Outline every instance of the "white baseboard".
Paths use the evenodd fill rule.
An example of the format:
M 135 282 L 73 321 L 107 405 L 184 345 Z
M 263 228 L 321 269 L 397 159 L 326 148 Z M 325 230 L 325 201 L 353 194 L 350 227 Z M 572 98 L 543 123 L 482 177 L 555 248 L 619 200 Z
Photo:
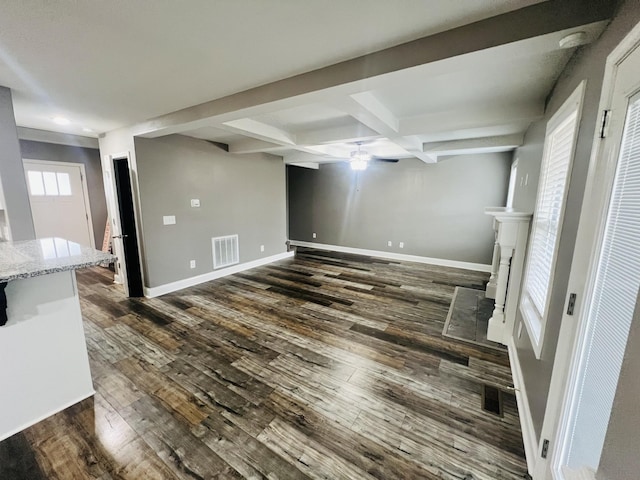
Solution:
M 334 245 L 316 243 L 292 240 L 290 240 L 290 245 L 313 248 L 317 249 L 375 257 L 389 259 L 427 264 L 485 272 L 491 273 L 491 265 L 450 260 L 403 254 L 398 253 L 364 249 Z
M 523 439 L 528 470 L 529 474 L 533 475 L 536 460 L 538 453 L 538 444 L 531 414 L 530 407 L 519 360 L 516 349 L 514 338 L 512 336 L 508 341 L 508 351 L 515 391 Z
M 293 257 L 295 252 L 285 252 L 283 253 L 236 265 L 204 274 L 173 282 L 155 287 L 143 287 L 144 295 L 149 298 L 155 297 L 193 286 L 240 272 L 280 260 Z

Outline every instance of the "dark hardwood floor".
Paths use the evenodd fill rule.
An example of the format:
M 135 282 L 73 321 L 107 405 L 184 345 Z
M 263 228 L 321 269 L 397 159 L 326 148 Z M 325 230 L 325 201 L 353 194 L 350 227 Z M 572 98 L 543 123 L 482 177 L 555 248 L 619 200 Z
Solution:
M 0 480 L 75 479 L 402 479 L 527 479 L 519 422 L 506 353 L 457 342 L 441 335 L 455 285 L 481 288 L 488 276 L 481 273 L 300 249 L 297 257 L 154 299 L 127 299 L 112 282 L 108 271 L 99 268 L 79 271 L 77 275 L 96 395 L 0 443 Z M 504 391 L 503 417 L 481 410 L 481 389 L 486 384 Z

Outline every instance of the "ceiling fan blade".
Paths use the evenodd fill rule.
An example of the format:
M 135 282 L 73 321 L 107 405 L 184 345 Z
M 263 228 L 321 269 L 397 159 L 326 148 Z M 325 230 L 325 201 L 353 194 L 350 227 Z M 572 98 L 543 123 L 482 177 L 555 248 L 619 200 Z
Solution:
M 399 159 L 387 158 L 381 158 L 376 157 L 372 158 L 372 160 L 380 162 L 391 163 L 398 163 L 399 161 Z

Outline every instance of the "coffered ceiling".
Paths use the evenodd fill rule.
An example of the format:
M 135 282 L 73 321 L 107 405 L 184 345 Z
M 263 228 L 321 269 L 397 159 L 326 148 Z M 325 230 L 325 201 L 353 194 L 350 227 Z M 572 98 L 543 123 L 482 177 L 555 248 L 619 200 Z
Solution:
M 545 99 L 574 49 L 560 49 L 559 40 L 571 32 L 584 32 L 583 44 L 599 36 L 612 9 L 603 2 L 516 0 L 314 0 L 243 0 L 160 2 L 154 0 L 95 2 L 52 2 L 19 0 L 4 2 L 0 23 L 0 84 L 12 88 L 18 126 L 92 136 L 127 126 L 137 135 L 153 137 L 176 133 L 228 144 L 233 153 L 267 152 L 282 156 L 286 162 L 310 166 L 347 157 L 359 141 L 373 155 L 397 158 L 416 157 L 428 163 L 455 152 L 508 150 L 518 145 L 528 125 L 543 114 Z M 63 115 L 70 123 L 59 126 L 51 120 Z

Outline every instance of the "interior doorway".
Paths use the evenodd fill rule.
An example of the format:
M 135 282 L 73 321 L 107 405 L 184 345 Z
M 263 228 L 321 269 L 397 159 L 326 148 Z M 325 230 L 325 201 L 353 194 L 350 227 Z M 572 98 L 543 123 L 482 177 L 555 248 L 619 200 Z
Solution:
M 72 163 L 44 161 L 25 159 L 23 161 L 36 238 L 59 237 L 87 246 L 95 247 L 90 206 L 88 196 L 84 165 Z
M 113 236 L 114 240 L 119 241 L 122 247 L 125 262 L 119 262 L 126 277 L 125 289 L 130 297 L 143 297 L 143 285 L 138 244 L 134 205 L 129 162 L 129 158 L 113 158 L 113 168 L 119 221 L 120 233 Z

